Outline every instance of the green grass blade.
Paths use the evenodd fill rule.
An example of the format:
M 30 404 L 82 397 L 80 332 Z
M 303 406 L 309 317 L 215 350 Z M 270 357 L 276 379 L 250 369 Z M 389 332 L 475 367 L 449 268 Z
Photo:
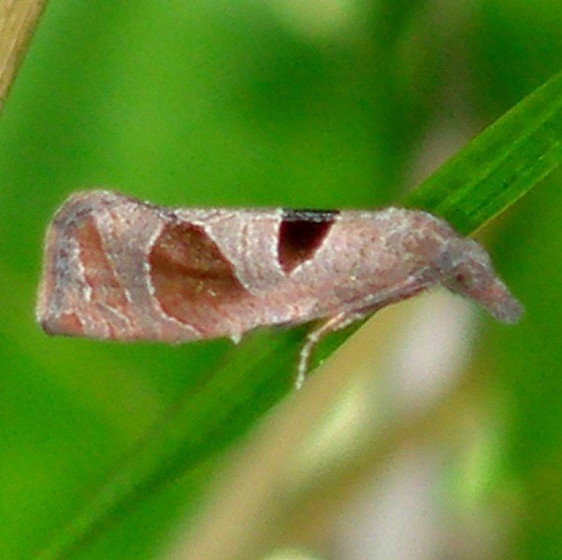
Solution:
M 462 234 L 468 234 L 480 227 L 512 204 L 561 163 L 562 157 L 562 73 L 559 73 L 520 102 L 446 163 L 403 200 L 407 206 L 425 209 L 444 218 Z
M 126 505 L 125 512 L 137 500 L 153 492 L 162 484 L 175 479 L 179 476 L 201 478 L 200 465 L 208 461 L 211 469 L 213 457 L 240 435 L 293 387 L 294 379 L 293 369 L 297 359 L 297 352 L 306 334 L 306 327 L 276 332 L 266 330 L 252 334 L 242 346 L 233 350 L 223 367 L 210 373 L 204 384 L 193 391 L 168 412 L 167 417 L 149 434 L 111 476 L 96 496 L 72 522 L 55 536 L 52 542 L 37 556 L 37 560 L 69 558 L 99 533 L 99 527 L 110 527 L 112 518 Z
M 120 511 L 127 511 L 136 500 L 141 500 L 179 476 L 190 477 L 197 467 L 208 461 L 209 473 L 213 468 L 212 458 L 246 432 L 259 417 L 291 390 L 297 354 L 307 330 L 299 328 L 288 331 L 267 331 L 254 334 L 233 351 L 224 366 L 211 373 L 207 382 L 177 405 L 139 448 L 100 491 L 96 499 L 85 506 L 84 510 L 60 532 L 37 559 L 44 560 L 59 560 L 71 557 L 101 531 L 112 527 Z M 403 202 L 409 206 L 421 208 L 444 217 L 459 231 L 466 234 L 481 226 L 514 202 L 562 162 L 562 75 L 558 74 L 522 101 L 455 156 L 419 187 L 410 193 Z M 331 337 L 322 346 L 320 354 L 331 351 L 349 334 L 349 330 Z M 186 508 L 199 497 L 201 489 L 186 497 Z

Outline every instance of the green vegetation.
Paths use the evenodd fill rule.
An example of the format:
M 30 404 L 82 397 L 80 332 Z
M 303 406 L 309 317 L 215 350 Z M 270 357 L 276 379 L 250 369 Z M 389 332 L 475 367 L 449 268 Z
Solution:
M 58 204 L 72 191 L 102 185 L 162 204 L 372 208 L 391 203 L 424 208 L 446 217 L 459 231 L 469 234 L 504 212 L 482 232 L 499 271 L 527 309 L 521 324 L 508 328 L 483 317 L 471 359 L 472 385 L 466 390 L 462 414 L 484 408 L 498 413 L 491 425 L 481 426 L 474 440 L 494 443 L 493 452 L 482 452 L 473 471 L 456 454 L 459 467 L 445 476 L 452 508 L 471 507 L 480 514 L 491 503 L 516 513 L 504 531 L 509 558 L 555 558 L 562 547 L 562 504 L 560 464 L 562 405 L 560 362 L 562 203 L 557 172 L 538 184 L 562 161 L 562 76 L 557 73 L 562 48 L 558 40 L 562 11 L 548 3 L 485 2 L 464 20 L 449 13 L 431 13 L 425 2 L 341 3 L 332 17 L 262 3 L 193 1 L 184 3 L 50 3 L 0 120 L 0 253 L 1 295 L 0 354 L 3 365 L 0 380 L 0 557 L 7 560 L 40 556 L 41 560 L 154 558 L 180 517 L 189 519 L 204 501 L 211 480 L 232 464 L 231 450 L 270 409 L 292 390 L 295 359 L 307 328 L 256 332 L 236 348 L 223 340 L 172 347 L 152 344 L 125 345 L 46 337 L 32 321 L 43 229 Z M 325 357 L 350 333 L 330 336 L 318 353 Z M 422 169 L 434 168 L 457 153 L 409 194 Z M 437 22 L 451 19 L 449 30 Z

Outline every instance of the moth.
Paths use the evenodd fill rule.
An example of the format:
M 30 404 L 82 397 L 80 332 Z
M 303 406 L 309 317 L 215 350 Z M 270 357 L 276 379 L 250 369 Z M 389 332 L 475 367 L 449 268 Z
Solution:
M 166 208 L 108 191 L 95 190 L 74 194 L 60 207 L 46 233 L 44 263 L 36 311 L 38 322 L 47 333 L 124 341 L 141 340 L 176 342 L 227 337 L 237 343 L 246 332 L 263 326 L 292 325 L 317 321 L 301 349 L 297 372 L 297 386 L 302 385 L 313 346 L 326 334 L 345 327 L 387 305 L 403 300 L 438 285 L 474 300 L 498 320 L 511 324 L 519 318 L 522 308 L 495 273 L 487 252 L 474 240 L 460 236 L 446 222 L 425 212 L 391 207 L 377 211 L 329 211 L 270 209 L 194 208 Z

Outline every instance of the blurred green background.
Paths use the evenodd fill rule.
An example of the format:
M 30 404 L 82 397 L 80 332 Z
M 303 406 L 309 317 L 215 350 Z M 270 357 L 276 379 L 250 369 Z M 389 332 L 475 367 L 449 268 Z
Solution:
M 51 0 L 0 119 L 0 369 L 0 559 L 29 559 L 92 495 L 108 473 L 175 401 L 223 356 L 230 343 L 221 341 L 171 347 L 149 344 L 123 345 L 46 337 L 34 323 L 33 311 L 44 229 L 54 210 L 71 191 L 103 185 L 157 203 L 177 205 L 279 206 L 317 208 L 372 208 L 393 202 L 484 127 L 562 67 L 562 3 L 549 1 L 491 0 L 454 2 L 380 0 L 264 1 L 188 0 L 162 3 Z M 538 186 L 486 231 L 486 243 L 498 268 L 528 310 L 522 323 L 511 330 L 488 323 L 479 347 L 482 361 L 493 360 L 493 377 L 486 379 L 509 414 L 500 453 L 493 468 L 501 464 L 499 485 L 517 487 L 515 508 L 522 513 L 508 540 L 509 558 L 559 558 L 562 554 L 562 386 L 561 375 L 562 198 L 559 175 Z M 182 508 L 182 488 L 169 487 L 160 495 L 150 499 L 100 544 L 95 555 L 80 558 L 149 558 Z

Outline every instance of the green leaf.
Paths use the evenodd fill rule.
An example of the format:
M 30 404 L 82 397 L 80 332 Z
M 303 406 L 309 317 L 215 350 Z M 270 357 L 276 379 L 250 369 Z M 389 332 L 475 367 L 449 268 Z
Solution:
M 194 489 L 186 498 L 186 509 L 193 505 L 203 490 L 199 481 L 208 479 L 217 466 L 218 454 L 247 432 L 262 415 L 292 389 L 296 359 L 306 333 L 306 327 L 289 330 L 267 330 L 253 334 L 231 352 L 224 364 L 211 374 L 203 385 L 185 396 L 110 479 L 83 511 L 58 533 L 48 547 L 38 556 L 38 560 L 60 560 L 85 547 L 91 538 L 114 525 L 122 511 L 129 511 L 135 503 L 157 492 L 180 475 L 183 481 L 192 479 Z M 562 159 L 562 75 L 558 74 L 520 103 L 480 135 L 404 199 L 405 205 L 421 208 L 444 217 L 460 232 L 467 234 L 484 224 L 513 203 L 541 179 L 558 166 Z M 334 349 L 356 326 L 330 337 L 323 345 L 319 353 L 324 354 Z
M 562 156 L 562 75 L 560 72 L 520 102 L 453 157 L 403 200 L 407 206 L 423 209 L 444 218 L 462 234 L 469 234 L 506 209 L 560 164 Z

